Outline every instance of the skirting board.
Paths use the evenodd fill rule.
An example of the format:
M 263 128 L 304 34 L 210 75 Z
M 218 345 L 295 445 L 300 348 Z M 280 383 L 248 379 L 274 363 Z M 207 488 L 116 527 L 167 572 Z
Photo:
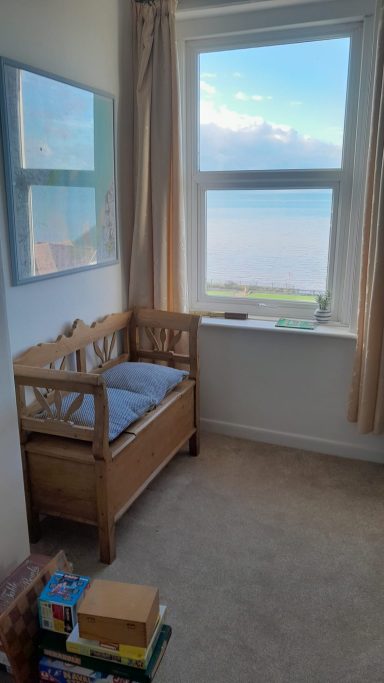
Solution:
M 295 433 L 283 432 L 242 425 L 240 424 L 202 418 L 201 423 L 201 429 L 207 432 L 222 434 L 227 436 L 268 443 L 311 451 L 319 453 L 360 460 L 384 464 L 384 453 L 368 447 L 364 447 L 351 443 L 312 437 Z

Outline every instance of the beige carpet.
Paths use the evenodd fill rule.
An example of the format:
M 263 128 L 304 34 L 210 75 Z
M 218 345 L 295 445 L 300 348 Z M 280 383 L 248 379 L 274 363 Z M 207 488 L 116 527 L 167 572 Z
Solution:
M 168 622 L 174 627 L 171 642 L 155 681 L 159 683 L 384 683 L 384 468 L 380 466 L 206 434 L 199 459 L 180 453 L 117 525 L 117 559 L 109 568 L 97 562 L 97 534 L 93 528 L 51 519 L 43 522 L 44 538 L 35 548 L 50 554 L 63 547 L 78 571 L 105 578 L 159 585 L 162 601 L 168 605 Z

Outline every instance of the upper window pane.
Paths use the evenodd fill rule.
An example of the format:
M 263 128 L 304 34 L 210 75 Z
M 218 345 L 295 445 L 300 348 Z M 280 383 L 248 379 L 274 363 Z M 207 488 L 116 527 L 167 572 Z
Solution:
M 350 37 L 339 38 L 205 53 L 200 53 L 200 171 L 218 171 L 341 168 L 350 42 Z

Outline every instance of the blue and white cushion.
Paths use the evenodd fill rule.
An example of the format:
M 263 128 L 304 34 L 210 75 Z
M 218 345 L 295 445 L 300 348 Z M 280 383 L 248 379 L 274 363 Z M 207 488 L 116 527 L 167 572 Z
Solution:
M 118 436 L 131 424 L 148 411 L 154 407 L 154 403 L 149 397 L 132 392 L 111 388 L 107 388 L 109 412 L 109 441 L 113 441 Z M 70 421 L 77 425 L 93 428 L 95 423 L 94 398 L 89 394 L 85 394 L 81 406 L 69 417 Z M 65 413 L 79 394 L 77 393 L 71 393 L 63 397 L 61 409 L 61 416 L 65 415 Z M 56 406 L 53 402 L 50 406 L 53 416 L 57 415 Z M 48 414 L 44 411 L 37 416 L 46 418 Z
M 104 379 L 107 387 L 123 390 L 127 390 L 148 396 L 156 405 L 178 384 L 189 375 L 186 371 L 155 364 L 136 362 L 125 362 L 112 367 L 102 373 Z

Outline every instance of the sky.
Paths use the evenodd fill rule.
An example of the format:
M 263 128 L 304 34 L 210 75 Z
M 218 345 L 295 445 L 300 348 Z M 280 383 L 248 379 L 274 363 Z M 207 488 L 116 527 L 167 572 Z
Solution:
M 340 168 L 342 147 L 350 41 L 347 37 L 326 40 L 204 53 L 200 57 L 200 170 L 236 170 L 292 168 Z

